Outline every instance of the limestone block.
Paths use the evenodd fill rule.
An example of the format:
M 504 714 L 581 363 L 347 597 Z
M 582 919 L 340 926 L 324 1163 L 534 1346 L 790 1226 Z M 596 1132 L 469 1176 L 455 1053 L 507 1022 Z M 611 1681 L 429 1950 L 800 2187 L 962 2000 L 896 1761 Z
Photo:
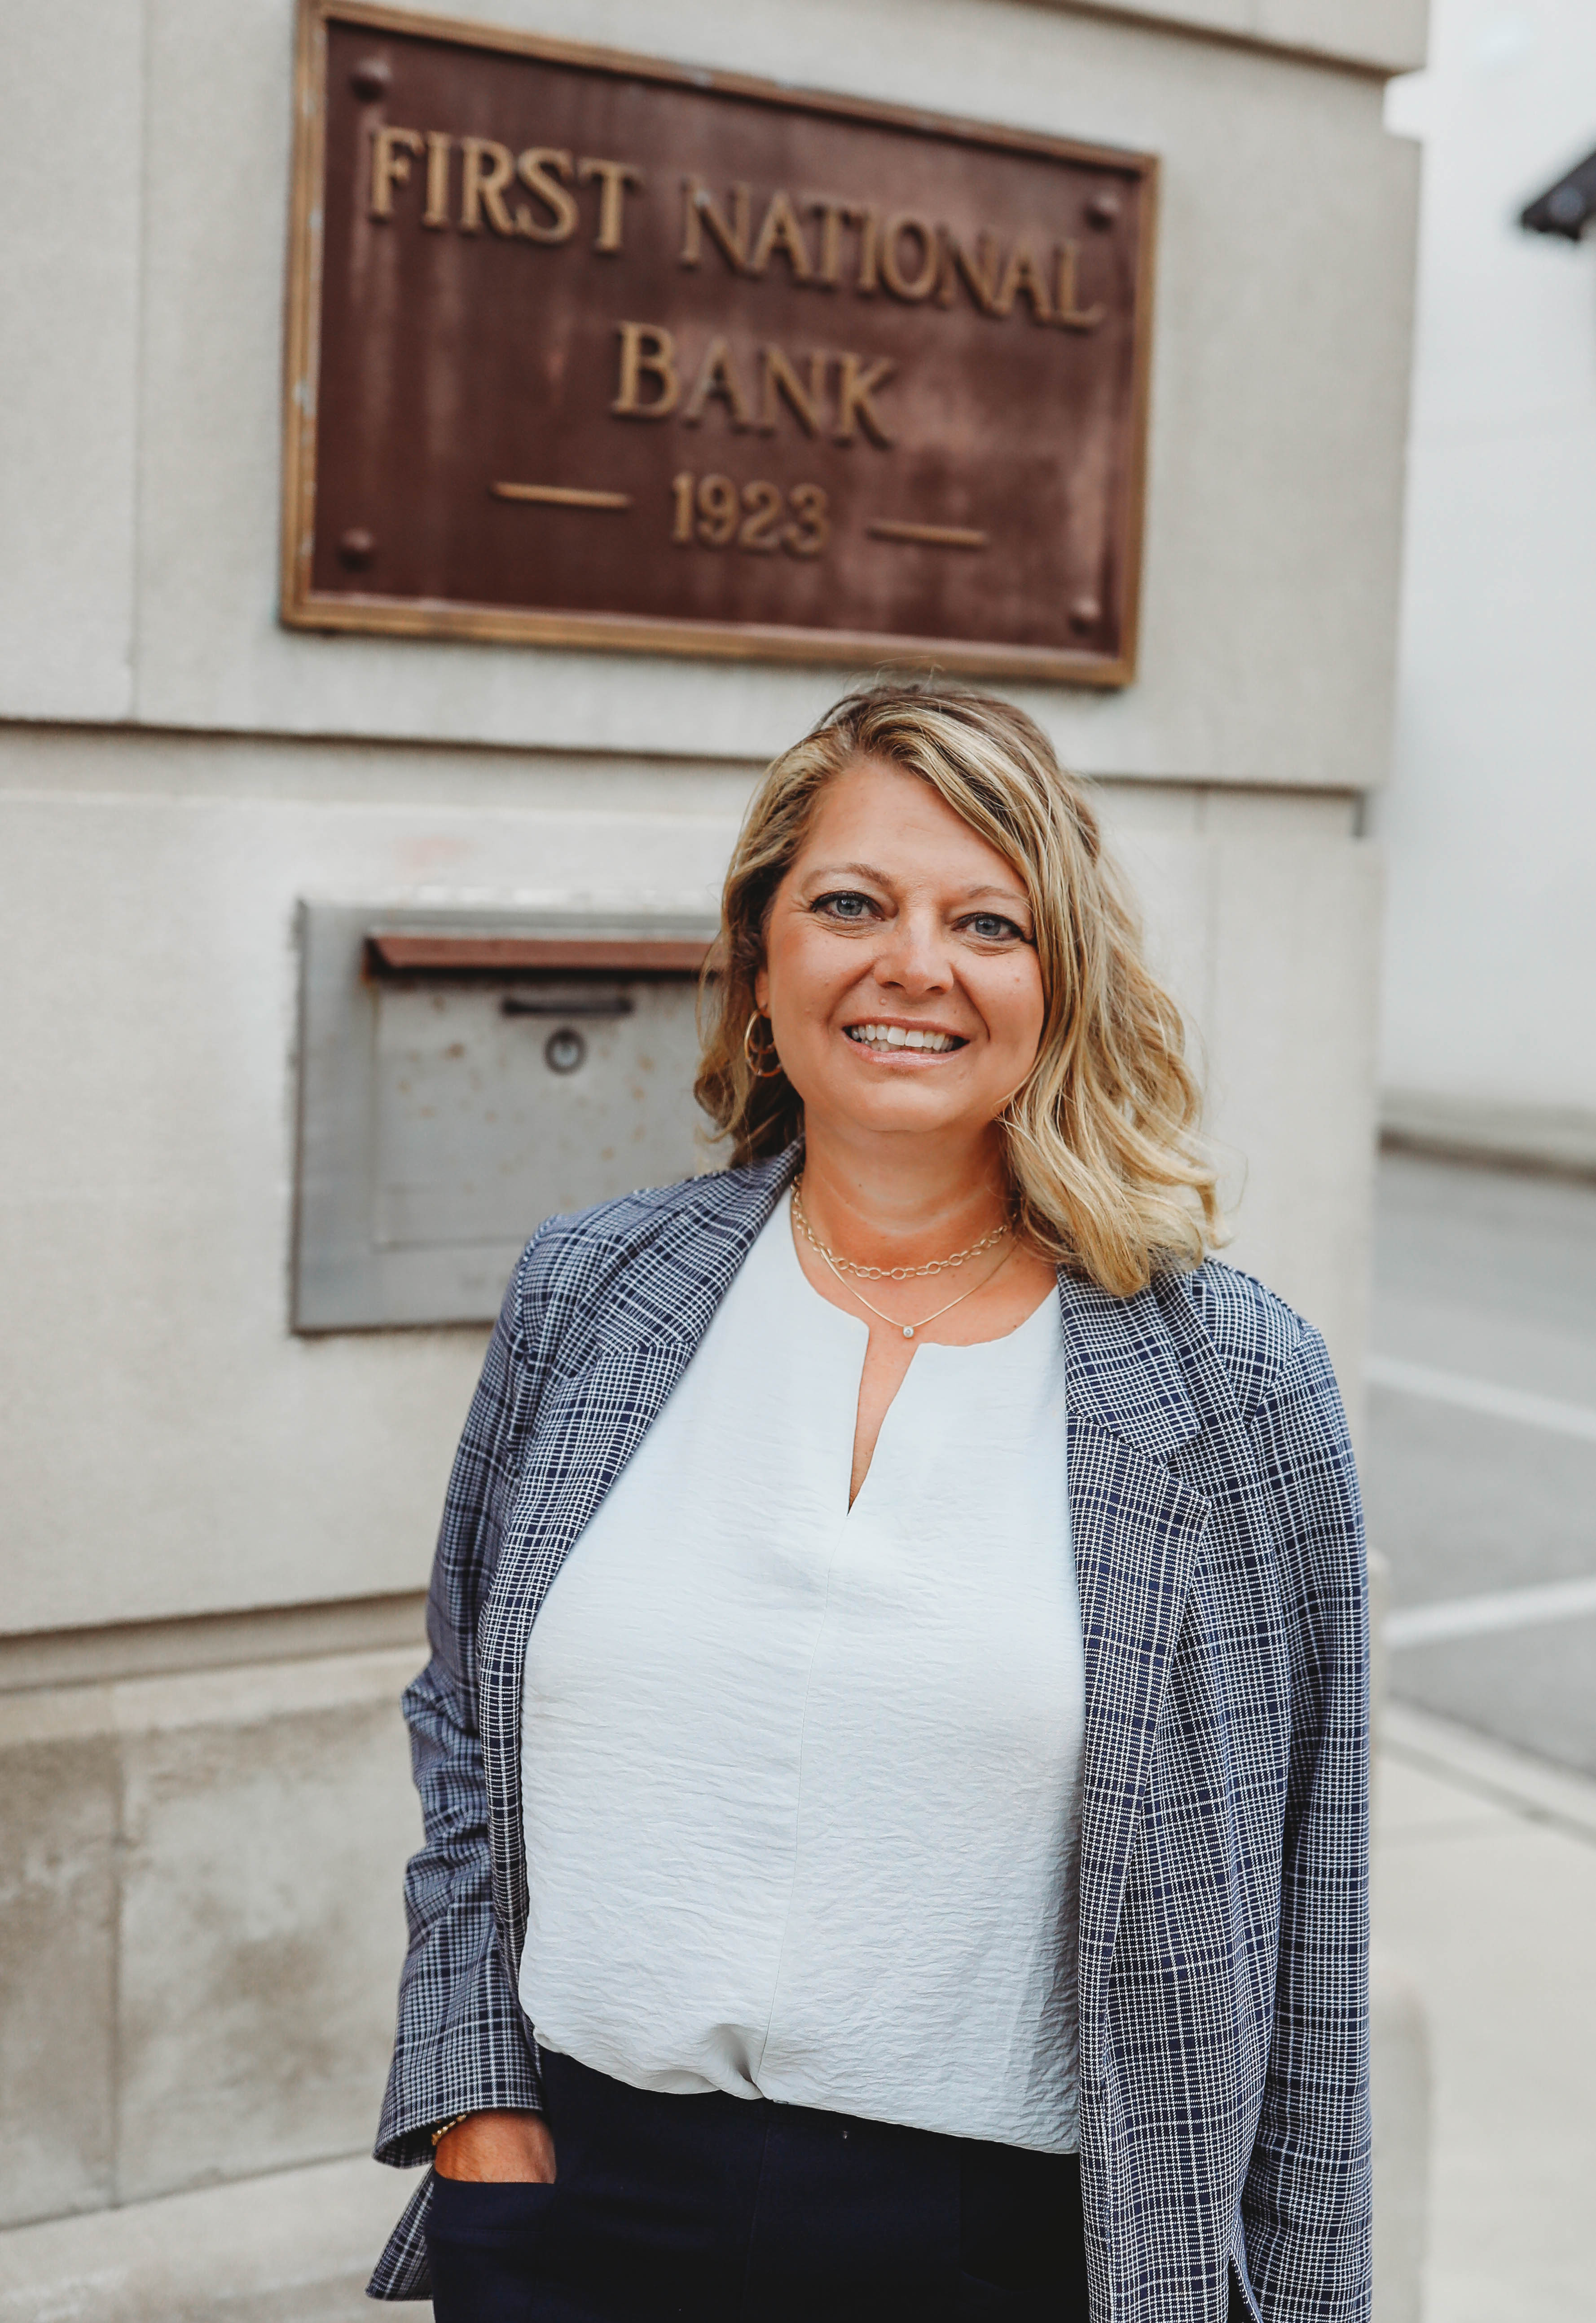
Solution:
M 1368 842 L 1237 833 L 1215 840 L 1213 981 L 1205 1024 L 1215 1134 L 1245 1166 L 1236 1240 L 1227 1256 L 1270 1284 L 1325 1332 L 1355 1424 L 1359 1403 L 1368 1290 L 1370 1192 L 1374 1142 L 1372 1070 L 1377 1020 L 1379 861 Z
M 1355 838 L 1350 798 L 1119 784 L 1098 786 L 1107 837 L 1143 908 L 1151 960 L 1181 1006 L 1207 1098 L 1207 1127 L 1221 1165 L 1221 1191 L 1236 1233 L 1223 1255 L 1263 1280 L 1325 1333 L 1356 1429 L 1364 1322 L 1373 1131 L 1372 1090 L 1379 865 L 1375 849 Z
M 397 1697 L 418 1658 L 410 1649 L 125 1685 L 115 1689 L 125 1787 L 117 2185 L 124 2200 L 360 2150 L 371 2138 L 391 2040 L 396 1982 L 404 1941 L 399 1878 L 419 1831 Z
M 23 1699 L 23 1715 L 15 1703 L 0 1703 L 0 2225 L 95 2207 L 110 2199 L 113 2185 L 115 1889 L 117 1772 L 111 1738 L 96 1723 Z
M 377 2311 L 363 2300 L 363 2283 L 414 2180 L 360 2156 L 138 2203 L 88 2217 L 60 2219 L 0 2233 L 0 2323 L 375 2323 Z
M 1262 38 L 1365 63 L 1382 72 L 1396 73 L 1419 69 L 1426 61 L 1428 0 L 1252 0 L 1252 30 Z
M 1108 848 L 1141 913 L 1150 966 L 1176 998 L 1199 1042 L 1211 994 L 1212 895 L 1203 834 L 1205 794 L 1201 790 L 1148 785 L 1097 785 L 1095 791 Z
M 8 203 L 0 260 L 4 351 L 0 381 L 0 715 L 14 718 L 122 719 L 131 708 L 142 159 L 142 8 L 124 0 L 5 0 L 0 134 L 14 187 L 32 191 Z M 66 153 L 92 157 L 92 166 L 63 167 Z
M 1425 61 L 1427 0 L 1075 0 L 1078 6 L 1112 5 L 1114 12 L 1216 34 L 1304 50 L 1391 73 L 1417 69 Z
M 419 1828 L 398 1697 L 422 1657 L 412 1646 L 112 1683 L 22 1691 L 0 1698 L 0 2227 L 359 2152 L 370 2145 L 389 2055 L 403 1933 L 400 1878 Z

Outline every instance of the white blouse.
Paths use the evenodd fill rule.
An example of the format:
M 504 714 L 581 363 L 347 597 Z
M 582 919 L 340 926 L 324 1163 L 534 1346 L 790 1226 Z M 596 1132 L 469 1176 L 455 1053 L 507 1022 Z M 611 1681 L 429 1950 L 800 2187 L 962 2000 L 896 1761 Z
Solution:
M 851 1510 L 847 1498 L 867 1325 L 821 1299 L 803 1274 L 784 1201 L 758 1239 L 664 1410 L 572 1550 L 531 1630 L 522 1738 L 530 1910 L 518 1990 L 540 2044 L 641 2089 L 755 2096 L 1055 2153 L 1078 2146 L 1076 1934 L 1084 1666 L 1067 1501 L 1064 1364 L 1059 1308 L 1050 1299 L 1009 1337 L 969 1347 L 918 1345 Z

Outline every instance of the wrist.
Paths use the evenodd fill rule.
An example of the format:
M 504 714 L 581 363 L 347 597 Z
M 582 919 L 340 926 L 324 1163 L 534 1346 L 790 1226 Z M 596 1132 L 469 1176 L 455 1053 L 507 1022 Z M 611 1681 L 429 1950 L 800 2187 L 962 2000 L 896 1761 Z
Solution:
M 554 2142 L 543 2116 L 530 2111 L 492 2109 L 474 2112 L 439 2126 L 434 2136 L 434 2168 L 442 2178 L 499 2181 L 553 2182 L 555 2173 Z

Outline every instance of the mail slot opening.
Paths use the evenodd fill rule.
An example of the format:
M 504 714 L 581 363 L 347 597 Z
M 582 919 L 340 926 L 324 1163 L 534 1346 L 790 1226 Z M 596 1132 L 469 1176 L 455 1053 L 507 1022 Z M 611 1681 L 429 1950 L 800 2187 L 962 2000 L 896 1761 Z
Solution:
M 587 991 L 573 991 L 563 987 L 507 992 L 499 1001 L 500 1014 L 507 1017 L 608 1017 L 629 1015 L 635 1013 L 636 1002 L 629 991 L 598 988 Z

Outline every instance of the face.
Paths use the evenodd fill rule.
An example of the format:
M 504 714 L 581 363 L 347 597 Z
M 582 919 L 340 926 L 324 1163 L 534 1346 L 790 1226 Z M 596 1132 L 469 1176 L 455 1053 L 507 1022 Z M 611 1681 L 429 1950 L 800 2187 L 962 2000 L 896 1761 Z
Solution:
M 756 995 L 789 1079 L 803 1101 L 812 1133 L 821 1122 L 858 1130 L 976 1134 L 987 1130 L 1034 1064 L 1046 1012 L 1032 914 L 1022 881 L 1010 864 L 958 817 L 928 784 L 890 765 L 864 761 L 837 777 L 822 795 L 804 842 L 774 897 Z

